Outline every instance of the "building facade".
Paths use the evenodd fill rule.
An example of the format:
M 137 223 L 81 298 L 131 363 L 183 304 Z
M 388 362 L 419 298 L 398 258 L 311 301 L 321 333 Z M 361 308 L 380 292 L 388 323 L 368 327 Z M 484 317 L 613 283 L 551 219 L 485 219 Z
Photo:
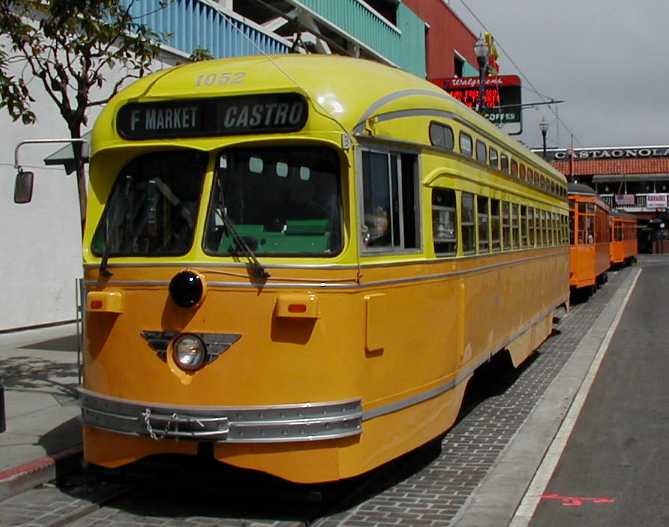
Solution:
M 425 32 L 426 62 L 427 79 L 437 79 L 457 76 L 459 77 L 478 76 L 477 60 L 473 50 L 477 37 L 459 18 L 448 6 L 447 2 L 443 0 L 404 0 L 407 6 L 426 23 Z
M 201 0 L 171 0 L 164 8 L 159 0 L 146 0 L 132 4 L 132 15 L 166 38 L 160 55 L 153 65 L 154 71 L 188 61 L 193 52 L 204 51 L 215 58 L 249 55 L 307 52 L 345 54 L 382 62 L 403 69 L 421 77 L 450 74 L 458 68 L 455 57 L 462 58 L 462 74 L 472 74 L 473 46 L 475 38 L 441 0 Z M 19 162 L 23 169 L 35 172 L 35 191 L 31 205 L 15 205 L 12 200 L 15 171 L 14 149 L 20 142 L 35 139 L 65 138 L 69 136 L 65 123 L 46 94 L 33 82 L 31 86 L 37 123 L 29 127 L 13 122 L 4 111 L 0 111 L 0 127 L 3 140 L 0 146 L 0 210 L 4 228 L 0 230 L 0 242 L 4 253 L 0 261 L 0 272 L 11 278 L 2 287 L 4 301 L 0 306 L 0 332 L 74 320 L 76 313 L 76 281 L 81 275 L 81 245 L 76 177 L 67 174 L 65 167 L 71 157 L 67 148 L 54 154 L 61 146 L 26 145 L 20 148 Z M 121 75 L 110 70 L 105 79 L 113 84 Z M 451 50 L 453 56 L 442 64 L 443 46 Z M 88 113 L 89 123 L 93 123 L 99 110 Z M 21 72 L 18 64 L 13 73 Z
M 640 252 L 669 252 L 669 146 L 643 145 L 637 146 L 575 148 L 572 156 L 567 149 L 547 149 L 547 158 L 556 168 L 565 174 L 570 181 L 587 184 L 597 192 L 610 207 L 635 215 L 639 222 L 638 239 Z

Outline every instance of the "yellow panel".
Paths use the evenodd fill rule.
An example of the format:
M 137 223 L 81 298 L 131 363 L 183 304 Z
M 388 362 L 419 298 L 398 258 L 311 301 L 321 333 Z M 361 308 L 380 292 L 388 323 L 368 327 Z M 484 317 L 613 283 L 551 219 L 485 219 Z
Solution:
M 277 296 L 275 313 L 277 317 L 290 318 L 319 318 L 319 302 L 318 297 L 314 294 L 281 294 Z
M 365 302 L 366 340 L 366 350 L 369 352 L 380 351 L 384 348 L 385 342 L 389 332 L 388 328 L 389 300 L 387 294 L 373 294 L 364 296 Z
M 94 291 L 87 294 L 87 310 L 93 312 L 123 313 L 123 295 L 121 291 Z

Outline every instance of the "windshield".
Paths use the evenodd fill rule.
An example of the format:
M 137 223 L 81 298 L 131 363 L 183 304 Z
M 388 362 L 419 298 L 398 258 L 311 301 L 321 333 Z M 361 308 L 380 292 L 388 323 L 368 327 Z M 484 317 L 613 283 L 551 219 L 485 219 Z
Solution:
M 173 151 L 147 154 L 135 159 L 123 168 L 113 188 L 104 213 L 97 228 L 92 245 L 94 254 L 112 256 L 156 256 L 185 254 L 191 248 L 207 160 L 206 154 L 190 151 Z
M 225 224 L 225 214 L 234 225 L 238 234 L 256 255 L 311 255 L 331 256 L 340 252 L 342 246 L 339 179 L 339 161 L 336 152 L 323 147 L 269 147 L 265 148 L 241 148 L 224 152 L 219 158 L 205 237 L 205 251 L 210 254 L 220 255 L 243 254 Z

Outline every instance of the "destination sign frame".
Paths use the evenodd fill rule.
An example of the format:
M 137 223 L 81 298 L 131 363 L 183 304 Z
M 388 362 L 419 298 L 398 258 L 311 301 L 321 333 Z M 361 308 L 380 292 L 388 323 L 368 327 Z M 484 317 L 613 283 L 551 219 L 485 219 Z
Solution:
M 304 128 L 308 118 L 308 103 L 302 95 L 295 93 L 275 93 L 213 98 L 188 99 L 154 102 L 130 103 L 123 106 L 118 113 L 116 123 L 117 131 L 122 138 L 130 140 L 163 139 L 252 134 L 283 133 L 295 132 Z

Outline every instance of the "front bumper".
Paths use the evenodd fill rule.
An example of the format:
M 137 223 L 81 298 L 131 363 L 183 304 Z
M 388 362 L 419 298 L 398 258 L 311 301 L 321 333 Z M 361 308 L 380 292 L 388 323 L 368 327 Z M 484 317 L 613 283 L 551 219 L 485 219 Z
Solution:
M 120 399 L 79 388 L 83 423 L 92 427 L 127 435 L 148 437 L 154 439 L 204 440 L 229 443 L 275 443 L 326 440 L 354 436 L 361 434 L 362 408 L 360 399 L 334 402 L 263 406 L 226 407 L 210 406 L 176 406 Z

